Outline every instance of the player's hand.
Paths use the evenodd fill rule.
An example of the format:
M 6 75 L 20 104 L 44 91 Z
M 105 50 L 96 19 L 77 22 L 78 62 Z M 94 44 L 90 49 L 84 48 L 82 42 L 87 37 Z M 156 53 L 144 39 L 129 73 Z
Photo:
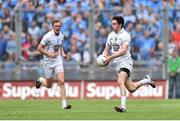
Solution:
M 53 52 L 49 52 L 48 55 L 48 57 L 52 58 L 56 58 L 58 55 L 58 53 Z
M 111 56 L 106 56 L 105 55 L 106 59 L 104 62 L 107 66 L 111 60 Z
M 68 55 L 63 55 L 63 57 L 65 60 L 69 60 L 70 58 L 70 56 Z

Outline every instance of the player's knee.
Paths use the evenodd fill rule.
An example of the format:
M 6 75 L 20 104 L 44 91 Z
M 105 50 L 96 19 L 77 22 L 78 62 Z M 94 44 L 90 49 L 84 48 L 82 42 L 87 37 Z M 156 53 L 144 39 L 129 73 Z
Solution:
M 117 83 L 119 86 L 124 86 L 124 82 L 120 80 L 118 80 Z
M 125 85 L 129 92 L 132 93 L 136 91 L 136 88 L 134 84 L 130 82 L 126 82 Z
M 126 87 L 130 93 L 132 93 L 136 91 L 136 89 L 134 85 L 132 84 L 130 85 L 126 85 Z
M 52 84 L 47 84 L 46 86 L 48 89 L 52 87 Z
M 58 81 L 59 85 L 64 85 L 64 81 L 62 80 L 60 80 Z

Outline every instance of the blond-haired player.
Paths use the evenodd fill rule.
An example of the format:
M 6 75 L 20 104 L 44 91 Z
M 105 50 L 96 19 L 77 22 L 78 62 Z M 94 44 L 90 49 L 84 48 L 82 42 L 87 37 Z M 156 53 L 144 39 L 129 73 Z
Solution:
M 45 34 L 42 39 L 39 45 L 38 46 L 37 50 L 44 55 L 43 64 L 44 72 L 45 77 L 41 77 L 38 79 L 37 80 L 35 84 L 36 86 L 36 88 L 41 88 L 39 87 L 44 86 L 48 88 L 51 88 L 52 86 L 54 74 L 55 72 L 60 88 L 60 92 L 62 100 L 62 109 L 70 109 L 71 107 L 72 106 L 68 104 L 66 100 L 66 94 L 64 78 L 64 73 L 63 62 L 62 58 L 66 59 L 64 60 L 69 60 L 70 57 L 64 53 L 63 44 L 64 36 L 61 32 L 60 29 L 61 25 L 61 21 L 57 19 L 56 19 L 52 21 L 52 30 Z

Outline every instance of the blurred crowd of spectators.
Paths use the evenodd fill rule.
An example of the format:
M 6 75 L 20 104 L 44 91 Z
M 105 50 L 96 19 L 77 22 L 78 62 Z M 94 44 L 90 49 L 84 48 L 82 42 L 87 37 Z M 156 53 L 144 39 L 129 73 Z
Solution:
M 170 36 L 169 41 L 169 52 L 175 48 L 180 48 L 180 0 L 0 0 L 0 62 L 13 62 L 15 58 L 16 52 L 18 48 L 17 45 L 17 36 L 15 32 L 15 18 L 16 10 L 20 10 L 20 17 L 22 24 L 21 40 L 22 48 L 22 59 L 26 61 L 38 61 L 43 57 L 35 50 L 42 37 L 51 27 L 51 19 L 58 18 L 62 20 L 63 24 L 61 29 L 65 36 L 64 46 L 65 52 L 72 56 L 72 63 L 78 64 L 82 63 L 87 65 L 90 61 L 90 55 L 88 50 L 90 46 L 89 43 L 90 39 L 89 20 L 91 16 L 92 9 L 94 9 L 95 13 L 93 17 L 94 21 L 95 36 L 96 46 L 95 45 L 96 52 L 95 54 L 97 55 L 101 53 L 105 45 L 107 35 L 111 30 L 111 17 L 115 15 L 122 15 L 125 19 L 125 28 L 130 34 L 132 39 L 131 46 L 132 56 L 134 60 L 139 61 L 149 61 L 150 63 L 156 60 L 161 60 L 162 55 L 163 43 L 163 14 L 162 10 L 164 6 L 168 6 L 169 28 L 169 32 Z

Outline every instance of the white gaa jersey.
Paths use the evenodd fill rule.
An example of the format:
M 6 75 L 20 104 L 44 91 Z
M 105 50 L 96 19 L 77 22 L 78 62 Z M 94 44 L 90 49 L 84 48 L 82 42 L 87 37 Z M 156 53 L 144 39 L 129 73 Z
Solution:
M 121 62 L 127 59 L 131 59 L 130 49 L 130 45 L 131 39 L 129 34 L 123 29 L 118 33 L 116 33 L 113 31 L 109 34 L 107 40 L 106 44 L 111 48 L 111 51 L 112 53 L 118 51 L 119 49 L 120 48 L 121 48 L 123 43 L 127 43 L 129 45 L 128 48 L 127 53 L 123 55 L 113 59 L 114 64 L 115 63 L 117 62 Z
M 50 31 L 44 35 L 40 43 L 40 44 L 45 45 L 45 49 L 49 52 L 57 52 L 58 54 L 59 55 L 55 58 L 50 58 L 45 55 L 44 56 L 44 60 L 47 61 L 45 60 L 56 61 L 60 61 L 62 64 L 62 57 L 59 50 L 61 49 L 59 48 L 63 46 L 64 35 L 60 32 L 58 36 L 56 35 L 55 34 L 53 30 L 52 30 Z

